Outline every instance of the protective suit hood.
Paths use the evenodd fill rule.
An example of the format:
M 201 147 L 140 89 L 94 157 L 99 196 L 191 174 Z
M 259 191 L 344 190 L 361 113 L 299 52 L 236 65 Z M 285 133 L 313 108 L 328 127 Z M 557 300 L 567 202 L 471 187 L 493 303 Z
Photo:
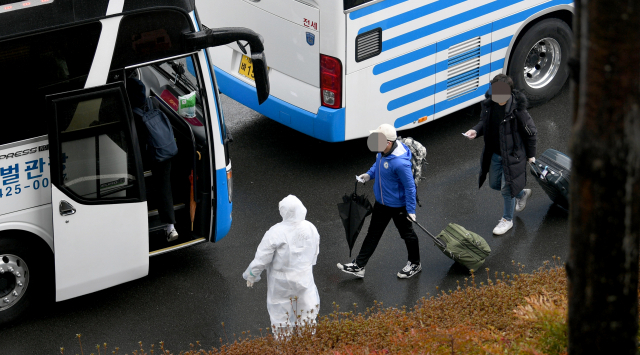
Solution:
M 307 210 L 299 199 L 295 196 L 289 195 L 279 202 L 279 210 L 284 222 L 287 223 L 297 223 L 305 220 Z

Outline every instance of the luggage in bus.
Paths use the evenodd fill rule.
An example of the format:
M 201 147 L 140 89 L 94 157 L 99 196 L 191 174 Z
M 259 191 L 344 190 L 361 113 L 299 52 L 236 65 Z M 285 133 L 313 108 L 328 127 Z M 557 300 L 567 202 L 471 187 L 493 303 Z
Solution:
M 552 149 L 547 149 L 535 162 L 530 164 L 530 171 L 545 192 L 553 202 L 564 208 L 568 209 L 569 205 L 569 187 L 571 163 L 571 159 L 565 154 L 559 151 Z

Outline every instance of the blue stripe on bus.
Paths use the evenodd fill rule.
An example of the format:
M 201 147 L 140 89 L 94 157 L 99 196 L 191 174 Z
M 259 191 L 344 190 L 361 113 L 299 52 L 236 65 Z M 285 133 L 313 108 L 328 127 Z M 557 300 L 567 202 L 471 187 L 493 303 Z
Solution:
M 480 77 L 481 68 L 475 68 L 473 69 L 453 77 L 449 78 L 446 82 L 447 90 L 476 78 Z
M 476 47 L 463 53 L 457 55 L 448 59 L 447 62 L 449 68 L 450 68 L 456 65 L 461 64 L 474 58 L 478 58 L 482 55 L 480 55 L 481 51 L 481 47 Z
M 366 32 L 372 29 L 380 27 L 383 31 L 403 24 L 419 18 L 423 17 L 450 7 L 466 1 L 467 0 L 449 0 L 447 1 L 437 1 L 411 10 L 406 12 L 364 27 L 358 30 L 358 34 Z
M 387 110 L 390 111 L 394 110 L 420 100 L 435 94 L 435 85 L 432 85 L 414 92 L 396 99 L 389 102 L 387 106 Z
M 215 214 L 215 229 L 214 242 L 218 242 L 227 235 L 231 227 L 232 221 L 233 202 L 229 202 L 228 193 L 226 168 L 227 167 L 215 170 L 216 180 L 216 201 L 217 199 Z
M 387 0 L 382 2 L 381 2 L 349 13 L 349 19 L 354 20 L 371 14 L 385 9 L 404 2 L 409 0 Z
M 441 91 L 446 91 L 448 88 L 448 80 L 445 80 L 438 83 L 436 83 L 436 93 L 443 92 Z M 484 65 L 479 68 L 480 71 L 478 76 L 482 76 L 491 72 L 491 63 L 487 63 L 489 64 Z M 473 70 L 477 70 L 478 68 L 477 68 Z
M 438 103 L 400 117 L 395 120 L 394 125 L 397 128 L 404 126 L 426 116 L 430 116 L 435 114 L 435 112 L 440 112 L 469 100 L 480 95 L 479 93 L 483 94 L 489 89 L 489 84 L 481 86 L 473 91 L 467 93 L 452 100 L 444 100 Z M 504 67 L 504 57 L 483 67 L 490 66 L 490 73 L 499 70 Z M 440 91 L 436 90 L 432 95 Z M 430 89 L 428 87 L 424 90 Z
M 489 88 L 490 84 L 488 83 L 484 85 L 477 88 L 476 89 L 465 94 L 457 97 L 451 100 L 445 100 L 435 104 L 435 112 L 441 112 L 445 110 L 455 106 L 463 103 L 471 99 L 479 96 L 484 95 Z
M 385 93 L 409 84 L 414 82 L 428 77 L 435 74 L 436 65 L 431 65 L 426 67 L 405 75 L 386 82 L 381 85 L 380 90 L 381 93 Z
M 525 0 L 498 0 L 493 2 L 470 10 L 412 31 L 387 40 L 382 42 L 382 50 L 383 52 L 403 45 L 444 30 L 449 28 L 475 19 Z
M 421 59 L 428 55 L 435 53 L 435 43 L 423 48 L 403 55 L 379 64 L 374 67 L 373 74 L 377 75 Z M 532 15 L 547 8 L 555 6 L 571 4 L 574 0 L 554 0 L 517 13 L 496 21 L 492 25 L 492 31 L 496 31 L 510 26 L 520 22 L 524 21 Z M 503 48 L 508 46 L 512 37 L 512 35 L 502 40 L 494 42 L 494 46 L 491 51 Z M 470 38 L 473 36 L 465 36 L 467 32 L 451 38 L 438 43 L 441 46 L 450 40 L 453 45 L 456 41 L 461 42 L 465 40 L 461 37 L 466 37 Z M 498 42 L 505 47 L 496 48 Z M 509 41 L 509 43 L 503 43 L 499 41 Z
M 395 128 L 399 128 L 408 124 L 416 121 L 423 117 L 429 117 L 434 115 L 435 108 L 433 104 L 429 106 L 409 114 L 401 117 L 395 120 L 394 125 Z
M 396 119 L 394 123 L 394 127 L 399 128 L 416 121 L 421 118 L 427 116 L 433 116 L 436 112 L 440 112 L 454 106 L 465 102 L 469 100 L 484 94 L 489 87 L 489 83 L 452 100 L 446 100 L 436 105 L 432 105 Z
M 487 24 L 460 34 L 443 40 L 437 43 L 437 51 L 441 51 L 449 48 L 454 45 L 458 44 L 471 39 L 475 37 L 479 37 L 490 34 L 492 30 L 492 23 Z
M 391 111 L 418 101 L 448 89 L 451 78 L 447 80 L 444 80 L 428 87 L 403 96 L 399 98 L 390 101 L 386 110 Z M 491 62 L 479 68 L 474 69 L 457 76 L 451 79 L 471 79 L 464 76 L 471 75 L 474 77 L 482 76 L 489 73 L 491 69 Z M 466 82 L 467 80 L 459 80 L 459 84 Z
M 449 65 L 448 59 L 435 64 L 405 75 L 391 80 L 382 84 L 380 88 L 380 93 L 385 93 L 433 75 L 438 72 L 448 69 Z M 492 44 L 488 44 L 480 48 L 480 56 L 482 56 L 489 53 L 491 49 Z M 375 72 L 377 66 L 373 68 Z M 468 52 L 477 51 L 476 49 Z
M 494 52 L 501 49 L 506 48 L 508 47 L 513 37 L 514 36 L 509 36 L 502 39 L 495 41 L 491 43 L 491 52 Z
M 409 53 L 374 66 L 373 70 L 373 74 L 376 75 L 383 73 L 415 61 L 422 59 L 428 56 L 436 53 L 436 45 L 434 44 L 414 51 Z
M 436 52 L 450 47 L 451 45 L 466 41 L 474 37 L 479 37 L 491 33 L 491 24 L 488 24 L 442 41 L 437 43 L 437 47 L 442 49 L 436 49 L 436 43 L 387 61 L 374 66 L 373 70 L 373 74 L 376 75 L 386 72 L 436 53 Z

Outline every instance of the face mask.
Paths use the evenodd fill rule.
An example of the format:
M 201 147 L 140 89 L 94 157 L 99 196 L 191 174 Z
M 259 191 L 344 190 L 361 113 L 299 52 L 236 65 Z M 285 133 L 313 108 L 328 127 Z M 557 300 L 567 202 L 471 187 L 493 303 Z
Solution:
M 511 88 L 507 83 L 503 82 L 496 82 L 491 85 L 490 93 L 492 101 L 497 102 L 495 103 L 501 104 L 507 102 L 511 96 Z
M 379 132 L 375 132 L 370 134 L 367 141 L 368 148 L 373 152 L 383 152 L 386 148 L 387 144 L 387 140 L 385 135 Z

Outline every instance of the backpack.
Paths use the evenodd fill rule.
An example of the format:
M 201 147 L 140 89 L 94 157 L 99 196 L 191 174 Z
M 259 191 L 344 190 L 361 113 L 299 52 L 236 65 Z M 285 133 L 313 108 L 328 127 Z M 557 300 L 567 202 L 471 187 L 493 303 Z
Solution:
M 424 177 L 422 177 L 422 169 L 425 164 L 427 164 L 426 161 L 427 150 L 422 144 L 416 141 L 410 137 L 406 138 L 398 137 L 401 142 L 408 147 L 412 154 L 411 161 L 412 165 L 411 169 L 415 184 L 417 188 L 420 180 L 424 180 Z M 417 194 L 417 190 L 416 191 L 416 201 L 419 206 L 422 207 Z
M 177 145 L 175 141 L 171 124 L 165 114 L 154 106 L 151 98 L 147 98 L 146 103 L 143 110 L 139 108 L 134 108 L 133 112 L 141 117 L 147 129 L 147 144 L 150 148 L 154 161 L 161 162 L 165 161 L 176 155 L 178 151 Z

